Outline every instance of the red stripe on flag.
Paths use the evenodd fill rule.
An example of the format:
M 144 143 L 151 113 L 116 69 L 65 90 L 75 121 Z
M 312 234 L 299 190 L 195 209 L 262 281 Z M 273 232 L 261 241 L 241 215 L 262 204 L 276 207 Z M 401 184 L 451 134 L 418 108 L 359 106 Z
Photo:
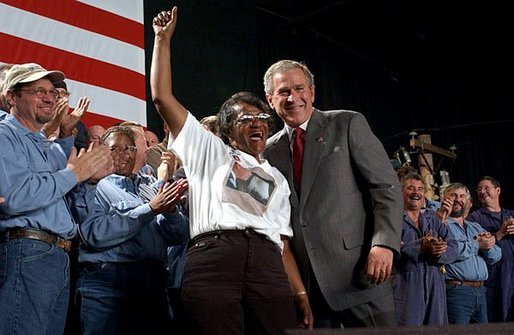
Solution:
M 0 32 L 0 43 L 2 46 L 2 51 L 1 58 L 3 62 L 10 63 L 23 63 L 34 62 L 39 64 L 48 69 L 56 69 L 64 72 L 67 78 L 81 82 L 121 92 L 146 101 L 145 82 L 145 76 L 134 71 L 111 64 L 58 49 L 6 34 Z
M 83 115 L 82 122 L 87 126 L 85 127 L 89 127 L 93 125 L 100 125 L 107 129 L 109 127 L 122 122 L 126 120 L 122 120 L 103 115 L 97 114 L 92 112 L 88 112 Z
M 29 0 L 2 0 L 2 2 L 11 6 L 75 26 L 90 31 L 117 39 L 144 49 L 144 25 L 134 21 L 83 3 L 76 1 L 51 1 Z

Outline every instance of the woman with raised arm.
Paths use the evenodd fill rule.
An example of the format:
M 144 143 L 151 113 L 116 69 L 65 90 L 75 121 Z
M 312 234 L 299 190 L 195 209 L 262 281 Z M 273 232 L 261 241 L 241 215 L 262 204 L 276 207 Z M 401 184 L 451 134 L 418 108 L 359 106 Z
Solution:
M 155 36 L 150 79 L 153 100 L 158 111 L 166 122 L 170 130 L 169 147 L 182 162 L 189 182 L 189 201 L 191 242 L 187 254 L 182 287 L 182 298 L 185 309 L 191 318 L 195 334 L 282 334 L 287 328 L 297 328 L 295 301 L 300 315 L 300 327 L 312 328 L 313 320 L 309 304 L 294 257 L 289 247 L 289 240 L 293 234 L 290 222 L 289 186 L 282 174 L 261 157 L 269 132 L 271 117 L 267 104 L 250 92 L 240 92 L 233 95 L 223 104 L 219 112 L 220 137 L 206 130 L 194 116 L 173 96 L 172 89 L 170 54 L 170 44 L 177 20 L 177 7 L 169 11 L 161 12 L 152 20 Z

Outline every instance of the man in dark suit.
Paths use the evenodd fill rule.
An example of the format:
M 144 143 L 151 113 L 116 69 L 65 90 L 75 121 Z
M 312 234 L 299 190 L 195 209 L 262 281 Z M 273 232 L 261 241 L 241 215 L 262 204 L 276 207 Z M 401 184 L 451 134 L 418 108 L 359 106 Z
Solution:
M 290 199 L 292 207 L 291 217 L 294 233 L 292 244 L 303 279 L 306 284 L 314 315 L 315 327 L 369 327 L 394 325 L 394 307 L 392 290 L 389 279 L 394 255 L 399 253 L 402 216 L 402 197 L 398 180 L 382 144 L 372 132 L 364 116 L 357 112 L 341 110 L 331 111 L 320 111 L 313 107 L 315 92 L 313 75 L 305 65 L 296 61 L 282 60 L 272 65 L 263 76 L 267 101 L 285 123 L 285 127 L 268 140 L 265 158 L 282 172 L 288 180 L 292 191 Z M 303 162 L 295 169 L 296 151 L 294 143 L 297 132 L 303 133 Z

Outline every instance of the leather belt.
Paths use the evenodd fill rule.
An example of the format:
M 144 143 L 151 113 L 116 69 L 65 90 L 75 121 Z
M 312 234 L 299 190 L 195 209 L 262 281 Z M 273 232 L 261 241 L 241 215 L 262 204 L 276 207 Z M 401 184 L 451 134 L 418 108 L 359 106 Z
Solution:
M 482 281 L 467 281 L 451 280 L 447 280 L 444 282 L 448 285 L 471 286 L 469 287 L 479 287 L 483 286 L 484 282 Z
M 31 239 L 42 241 L 53 245 L 66 251 L 66 252 L 71 251 L 72 241 L 64 239 L 60 237 L 46 232 L 41 230 L 29 229 L 14 229 L 6 232 L 2 234 L 4 238 L 8 241 L 9 240 L 26 238 Z

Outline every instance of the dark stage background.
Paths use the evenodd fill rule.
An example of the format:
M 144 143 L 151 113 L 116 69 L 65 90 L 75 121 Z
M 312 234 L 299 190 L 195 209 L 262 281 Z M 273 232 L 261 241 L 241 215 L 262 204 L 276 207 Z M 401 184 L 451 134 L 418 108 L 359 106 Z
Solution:
M 147 69 L 149 69 L 153 40 L 151 21 L 155 13 L 179 5 L 179 21 L 172 47 L 175 95 L 198 117 L 213 114 L 227 97 L 240 90 L 251 90 L 264 98 L 262 77 L 267 67 L 277 59 L 288 58 L 306 62 L 316 76 L 316 107 L 323 109 L 352 109 L 364 114 L 391 157 L 402 145 L 409 149 L 409 133 L 414 130 L 419 134 L 429 134 L 434 145 L 447 149 L 455 145 L 457 158 L 453 160 L 437 155 L 432 156 L 437 169 L 448 170 L 451 181 L 462 181 L 474 192 L 478 178 L 483 175 L 495 176 L 502 184 L 502 205 L 514 208 L 513 112 L 514 93 L 512 37 L 514 21 L 509 17 L 508 3 L 431 0 L 348 0 L 344 1 L 324 0 L 311 1 L 305 0 L 220 0 L 158 1 L 145 1 L 146 45 Z M 162 136 L 162 122 L 148 99 L 148 127 Z M 411 152 L 414 161 L 418 154 Z

